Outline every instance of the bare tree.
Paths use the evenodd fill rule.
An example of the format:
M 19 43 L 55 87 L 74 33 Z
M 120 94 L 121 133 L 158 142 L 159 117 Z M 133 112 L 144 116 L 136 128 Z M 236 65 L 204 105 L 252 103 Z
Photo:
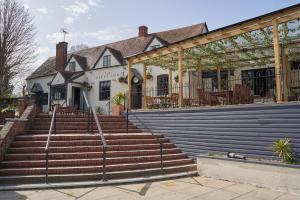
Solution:
M 69 52 L 70 50 L 70 53 L 85 49 L 86 49 L 89 47 L 85 44 L 79 44 L 77 45 L 71 46 Z
M 16 77 L 22 77 L 22 74 L 26 75 L 26 73 L 30 68 L 30 66 L 34 61 L 36 49 L 34 44 L 35 28 L 33 24 L 33 19 L 30 14 L 28 10 L 21 4 L 16 0 L 0 0 L 0 97 L 11 96 L 15 84 L 11 81 Z

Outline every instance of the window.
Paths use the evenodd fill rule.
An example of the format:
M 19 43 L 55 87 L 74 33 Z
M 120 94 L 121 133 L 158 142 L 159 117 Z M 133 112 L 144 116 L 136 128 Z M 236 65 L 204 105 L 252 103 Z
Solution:
M 99 83 L 99 99 L 100 101 L 105 100 L 110 100 L 111 81 L 102 81 L 100 82 Z
M 74 72 L 75 72 L 75 68 L 76 64 L 75 62 L 70 62 L 69 65 L 69 71 Z
M 52 89 L 52 93 L 51 97 L 52 95 L 52 100 L 61 100 L 66 98 L 66 87 L 55 87 L 53 88 Z
M 158 76 L 157 77 L 157 93 L 158 97 L 160 95 L 168 95 L 169 91 L 168 93 L 169 89 L 169 79 L 168 75 L 160 75 Z
M 291 69 L 294 70 L 299 70 L 300 68 L 300 61 L 293 61 L 291 65 Z
M 152 45 L 151 47 L 150 45 L 150 50 L 152 50 L 160 47 L 160 45 Z
M 103 56 L 103 65 L 104 67 L 111 66 L 111 55 L 105 55 L 107 56 Z

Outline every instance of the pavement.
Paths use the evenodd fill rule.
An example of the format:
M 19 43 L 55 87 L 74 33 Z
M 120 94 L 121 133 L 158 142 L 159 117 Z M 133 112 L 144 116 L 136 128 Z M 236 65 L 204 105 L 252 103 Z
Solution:
M 247 184 L 238 183 L 197 176 L 192 177 L 161 181 L 144 183 L 121 185 L 109 186 L 93 187 L 70 189 L 33 190 L 15 191 L 0 191 L 0 200 L 80 200 L 98 200 L 102 199 L 107 200 L 129 200 L 148 199 L 163 200 L 167 199 L 174 200 L 243 200 L 300 200 L 300 196 L 284 191 L 278 191 L 266 188 L 259 187 Z

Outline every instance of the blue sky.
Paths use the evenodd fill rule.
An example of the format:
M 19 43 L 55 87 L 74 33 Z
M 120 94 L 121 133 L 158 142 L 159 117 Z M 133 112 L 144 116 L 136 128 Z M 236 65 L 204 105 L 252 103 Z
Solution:
M 155 32 L 206 22 L 210 30 L 214 29 L 270 12 L 299 3 L 299 0 L 253 0 L 249 1 L 243 0 L 21 0 L 24 5 L 28 8 L 34 17 L 34 22 L 37 28 L 37 35 L 36 42 L 38 46 L 39 56 L 35 65 L 36 67 L 46 60 L 47 57 L 55 55 L 55 44 L 62 40 L 61 28 L 66 28 L 69 33 L 67 40 L 70 46 L 83 43 L 90 47 L 108 43 L 136 36 L 138 26 L 145 25 L 149 27 L 149 32 Z

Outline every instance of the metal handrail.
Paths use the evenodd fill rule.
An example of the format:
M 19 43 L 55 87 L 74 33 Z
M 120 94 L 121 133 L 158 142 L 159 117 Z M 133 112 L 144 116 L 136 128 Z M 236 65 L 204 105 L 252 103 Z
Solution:
M 159 143 L 160 147 L 160 160 L 161 174 L 163 174 L 163 146 L 162 142 L 160 138 L 156 138 Z M 126 130 L 127 128 L 127 135 L 128 133 L 128 125 L 129 121 L 128 116 L 129 115 L 128 112 L 128 103 L 126 100 L 127 98 L 126 99 L 126 95 L 125 93 L 124 106 L 124 110 L 125 108 L 125 104 L 126 106 L 126 114 L 127 126 Z M 138 118 L 139 117 L 135 115 L 131 115 L 133 116 L 138 120 L 140 124 L 142 124 L 143 127 L 148 130 L 151 134 L 151 135 L 155 136 L 154 135 L 153 131 Z M 125 102 L 126 101 L 126 104 Z
M 46 176 L 45 180 L 48 185 L 48 170 L 49 164 L 48 166 L 49 156 L 49 147 L 51 139 L 52 132 L 53 130 L 53 126 L 54 128 L 55 133 L 56 131 L 56 111 L 57 107 L 55 105 L 52 115 L 51 122 L 49 131 L 47 141 L 45 148 L 46 164 Z
M 107 143 L 104 136 L 103 131 L 102 131 L 100 123 L 96 113 L 94 107 L 90 106 L 90 105 L 87 99 L 85 91 L 83 91 L 83 96 L 87 106 L 89 110 L 89 116 L 91 113 L 93 118 L 94 117 L 97 127 L 102 143 L 103 147 L 103 176 L 102 178 L 105 182 L 106 178 L 106 153 Z M 91 125 L 91 129 L 93 133 L 93 123 L 92 123 L 88 125 Z
M 160 160 L 161 174 L 163 174 L 163 146 L 162 142 L 160 138 L 156 138 L 159 143 L 160 147 Z M 149 131 L 147 132 L 150 132 L 154 137 L 154 134 L 152 130 L 146 125 L 135 115 L 132 115 L 140 122 L 138 123 L 143 124 L 141 125 Z

